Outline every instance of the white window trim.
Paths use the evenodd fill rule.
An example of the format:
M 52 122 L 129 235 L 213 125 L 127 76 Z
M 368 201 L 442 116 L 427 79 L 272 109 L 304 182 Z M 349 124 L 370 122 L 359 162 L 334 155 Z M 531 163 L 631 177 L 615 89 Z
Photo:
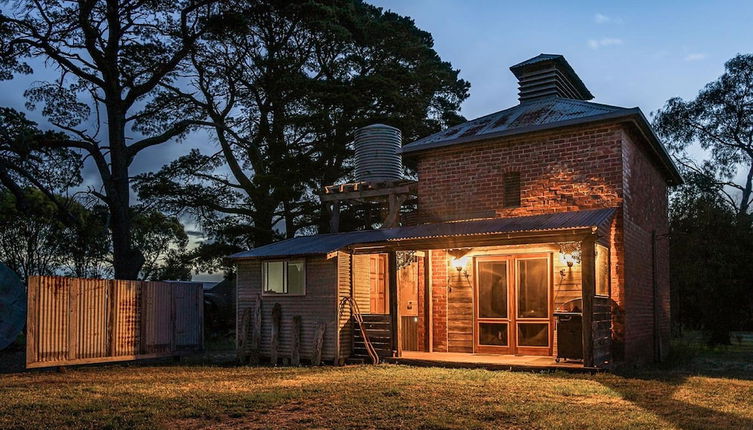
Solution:
M 261 289 L 262 296 L 273 297 L 301 297 L 306 295 L 307 287 L 307 278 L 306 274 L 307 270 L 306 258 L 299 258 L 297 259 L 284 259 L 262 260 L 261 265 Z M 288 263 L 303 263 L 303 292 L 294 294 L 288 293 L 279 293 L 268 291 L 266 287 L 266 263 L 281 262 L 283 263 L 283 280 L 284 288 L 287 287 L 288 277 Z

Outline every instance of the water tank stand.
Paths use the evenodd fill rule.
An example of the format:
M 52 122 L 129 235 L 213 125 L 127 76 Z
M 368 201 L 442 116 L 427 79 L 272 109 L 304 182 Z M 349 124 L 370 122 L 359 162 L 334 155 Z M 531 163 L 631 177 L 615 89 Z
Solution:
M 417 182 L 407 180 L 374 183 L 370 182 L 360 182 L 326 186 L 321 194 L 321 200 L 327 204 L 330 211 L 330 232 L 338 232 L 341 202 L 350 200 L 361 201 L 375 201 L 387 204 L 387 213 L 380 228 L 390 228 L 399 226 L 400 216 L 400 210 L 403 204 L 408 198 L 417 195 Z

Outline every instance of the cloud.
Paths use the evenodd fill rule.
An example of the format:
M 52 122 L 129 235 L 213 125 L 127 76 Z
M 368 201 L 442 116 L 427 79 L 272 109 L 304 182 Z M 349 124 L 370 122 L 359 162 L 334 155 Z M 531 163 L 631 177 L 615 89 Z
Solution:
M 603 47 L 614 46 L 623 44 L 623 40 L 618 38 L 603 38 L 601 39 L 594 39 L 588 40 L 588 46 L 593 49 L 598 49 Z
M 618 17 L 613 17 L 600 13 L 596 13 L 593 18 L 594 22 L 597 24 L 606 24 L 611 23 L 616 24 L 620 24 L 622 23 L 622 19 Z
M 600 13 L 596 13 L 594 16 L 594 21 L 598 24 L 604 24 L 609 22 L 613 20 L 609 17 L 605 15 Z
M 684 60 L 687 61 L 698 61 L 702 60 L 706 58 L 706 54 L 700 53 L 692 53 L 685 56 Z

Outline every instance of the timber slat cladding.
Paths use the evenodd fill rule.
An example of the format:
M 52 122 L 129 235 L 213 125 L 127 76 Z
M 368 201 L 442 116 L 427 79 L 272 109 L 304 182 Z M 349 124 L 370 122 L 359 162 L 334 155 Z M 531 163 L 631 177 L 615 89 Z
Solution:
M 344 289 L 346 285 L 349 292 L 350 278 L 344 276 L 338 277 L 338 262 L 347 258 L 345 254 L 341 258 L 305 257 L 306 283 L 305 296 L 264 295 L 262 291 L 261 274 L 262 260 L 248 260 L 238 262 L 238 272 L 236 280 L 237 308 L 237 327 L 241 326 L 241 318 L 246 308 L 254 308 L 258 296 L 263 302 L 260 318 L 259 356 L 264 359 L 269 358 L 271 342 L 272 312 L 275 302 L 280 304 L 282 317 L 279 338 L 279 347 L 278 352 L 281 359 L 291 357 L 293 340 L 293 316 L 301 316 L 300 358 L 307 361 L 312 359 L 317 328 L 320 323 L 325 323 L 321 356 L 323 361 L 333 361 L 336 357 L 339 330 L 337 320 L 338 306 L 340 295 L 339 288 Z
M 369 339 L 380 358 L 392 357 L 392 340 L 391 317 L 389 314 L 362 314 L 364 321 L 370 321 L 364 324 Z M 352 356 L 358 358 L 368 358 L 369 356 L 359 329 L 354 331 Z
M 595 297 L 593 303 L 593 319 L 592 326 L 594 327 L 593 332 L 593 355 L 594 365 L 598 367 L 603 367 L 611 362 L 611 342 L 612 336 L 611 332 L 612 322 L 610 298 L 605 297 Z
M 28 284 L 29 298 L 27 313 L 27 367 L 39 367 L 127 360 L 173 354 L 177 351 L 175 340 L 180 338 L 180 349 L 188 351 L 201 349 L 203 345 L 203 290 L 201 284 L 186 284 L 55 277 L 30 277 Z M 176 338 L 176 327 L 180 327 L 180 333 Z M 177 310 L 175 297 L 180 297 Z

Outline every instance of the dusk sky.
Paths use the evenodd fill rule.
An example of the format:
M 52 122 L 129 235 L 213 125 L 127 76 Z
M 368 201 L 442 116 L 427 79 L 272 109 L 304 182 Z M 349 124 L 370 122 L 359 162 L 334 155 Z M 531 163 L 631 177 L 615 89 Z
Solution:
M 374 0 L 373 4 L 413 18 L 418 27 L 431 33 L 440 57 L 462 71 L 460 76 L 471 83 L 470 98 L 463 104 L 461 114 L 471 119 L 517 104 L 517 84 L 508 66 L 542 53 L 563 54 L 596 98 L 592 101 L 628 107 L 640 107 L 647 116 L 662 106 L 667 99 L 676 96 L 691 98 L 707 83 L 717 78 L 723 71 L 724 62 L 739 53 L 753 53 L 753 2 L 749 1 L 674 1 L 660 2 L 548 1 L 526 2 L 425 0 Z M 134 162 L 132 174 L 155 170 L 194 147 L 214 152 L 214 145 L 206 134 L 198 133 L 180 144 L 167 144 L 142 152 Z M 42 64 L 35 65 L 36 74 L 0 83 L 0 104 L 25 110 L 23 92 L 35 81 L 52 78 L 55 74 L 45 70 Z M 45 122 L 38 111 L 28 115 L 46 128 Z M 88 185 L 98 185 L 96 175 L 88 174 Z
M 627 107 L 640 107 L 646 115 L 662 106 L 667 99 L 676 96 L 691 98 L 707 83 L 717 78 L 723 71 L 724 62 L 739 53 L 753 53 L 753 1 L 632 1 L 628 2 L 582 1 L 547 1 L 525 2 L 427 0 L 378 0 L 371 3 L 413 18 L 418 27 L 434 35 L 435 48 L 442 58 L 461 70 L 461 77 L 471 82 L 470 98 L 464 103 L 462 113 L 468 118 L 475 118 L 517 104 L 516 80 L 508 69 L 511 65 L 541 53 L 563 54 L 595 96 L 593 101 Z

